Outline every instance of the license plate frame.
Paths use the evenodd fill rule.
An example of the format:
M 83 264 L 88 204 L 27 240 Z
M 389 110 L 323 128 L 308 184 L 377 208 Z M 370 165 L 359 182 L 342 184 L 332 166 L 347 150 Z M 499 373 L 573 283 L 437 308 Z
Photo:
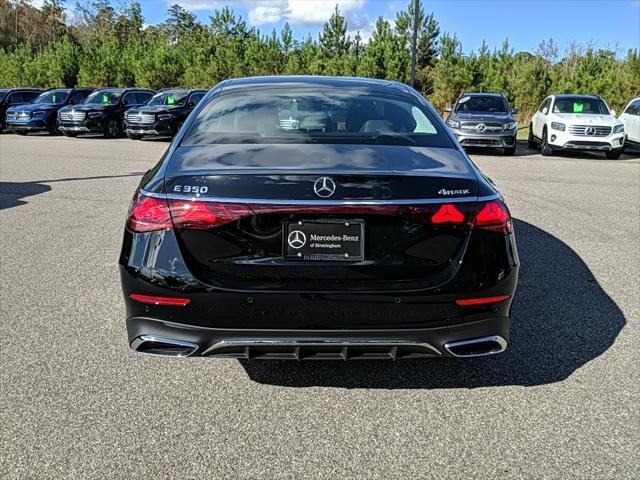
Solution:
M 283 258 L 287 260 L 327 262 L 355 262 L 364 260 L 364 249 L 365 241 L 364 237 L 365 223 L 363 219 L 301 219 L 293 221 L 284 222 L 283 229 Z

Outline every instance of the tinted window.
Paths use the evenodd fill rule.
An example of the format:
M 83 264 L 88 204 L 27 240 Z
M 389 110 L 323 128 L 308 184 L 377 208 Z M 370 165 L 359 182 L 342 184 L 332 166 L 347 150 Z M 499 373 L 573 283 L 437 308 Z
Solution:
M 85 90 L 77 90 L 79 91 L 74 91 L 71 96 L 71 99 L 74 104 L 82 103 L 86 98 L 90 92 Z
M 152 98 L 152 94 L 147 92 L 137 92 L 136 95 L 137 100 L 137 104 L 145 104 Z
M 553 113 L 593 114 L 609 114 L 609 111 L 603 100 L 586 97 L 564 97 L 562 98 L 556 98 L 553 108 Z
M 32 92 L 22 92 L 22 95 L 23 101 L 27 102 L 31 102 L 39 96 L 40 92 L 34 91 Z
M 640 115 L 640 100 L 637 100 L 630 105 L 629 110 L 631 110 L 626 113 L 630 113 L 632 115 Z
M 8 90 L 6 89 L 0 89 L 0 102 L 2 102 L 7 94 Z
M 200 100 L 204 97 L 205 93 L 193 93 L 190 98 L 190 102 L 193 102 L 195 106 L 196 105 L 197 105 Z
M 61 104 L 65 103 L 70 93 L 69 90 L 56 89 L 45 92 L 39 95 L 34 101 L 34 103 L 39 104 Z
M 462 96 L 457 102 L 455 110 L 456 113 L 473 113 L 477 112 L 490 113 L 508 113 L 508 105 L 504 98 L 502 97 L 491 95 L 476 95 L 468 96 Z
M 127 105 L 137 105 L 138 103 L 136 96 L 136 92 L 129 92 L 124 95 L 122 101 L 127 103 Z
M 178 106 L 183 106 L 186 104 L 188 93 L 188 91 L 180 90 L 171 90 L 158 93 L 149 100 L 148 105 L 155 105 Z
M 23 94 L 20 92 L 15 92 L 10 95 L 9 94 L 8 103 L 12 104 L 17 103 L 22 103 L 26 101 L 23 98 Z
M 334 89 L 316 89 L 295 88 L 289 89 L 257 90 L 228 94 L 211 100 L 199 114 L 184 138 L 183 143 L 188 144 L 229 143 L 334 143 L 437 146 L 451 149 L 453 145 L 431 112 L 408 98 L 375 94 L 364 91 L 349 91 Z
M 549 107 L 549 106 L 551 102 L 551 98 L 548 98 L 544 100 L 539 109 L 539 112 L 543 112 L 544 109 Z
M 105 89 L 96 91 L 87 97 L 84 103 L 90 104 L 94 104 L 113 105 L 117 104 L 123 92 L 122 90 L 112 89 Z

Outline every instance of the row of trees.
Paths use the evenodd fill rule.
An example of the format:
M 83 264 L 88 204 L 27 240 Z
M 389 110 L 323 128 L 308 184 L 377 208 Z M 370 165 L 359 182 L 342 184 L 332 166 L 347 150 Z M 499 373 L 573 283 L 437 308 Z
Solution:
M 171 6 L 163 24 L 145 27 L 140 5 L 135 1 L 117 8 L 108 0 L 93 0 L 74 6 L 72 23 L 66 17 L 63 0 L 45 0 L 41 11 L 22 1 L 0 0 L 1 25 L 0 32 L 0 85 L 30 85 L 49 87 L 64 85 L 107 86 L 139 85 L 156 89 L 171 86 L 210 86 L 225 78 L 252 75 L 305 74 L 332 75 L 353 75 L 409 82 L 414 12 L 412 0 L 405 10 L 398 12 L 394 23 L 379 17 L 369 41 L 365 43 L 359 33 L 349 36 L 347 22 L 337 7 L 317 38 L 296 39 L 288 23 L 280 32 L 264 33 L 250 26 L 229 8 L 217 9 L 207 25 L 198 22 L 193 14 L 178 5 Z M 551 92 L 598 93 L 619 109 L 632 97 L 640 94 L 640 58 L 637 50 L 630 50 L 622 60 L 612 51 L 571 45 L 561 58 L 553 41 L 542 42 L 535 53 L 513 51 L 507 42 L 492 51 L 485 43 L 478 52 L 465 53 L 455 34 L 441 33 L 437 20 L 420 5 L 418 20 L 416 86 L 439 110 L 451 104 L 462 91 L 503 91 L 520 110 L 524 119 L 529 117 L 544 96 Z M 28 27 L 19 21 L 25 17 L 29 19 Z

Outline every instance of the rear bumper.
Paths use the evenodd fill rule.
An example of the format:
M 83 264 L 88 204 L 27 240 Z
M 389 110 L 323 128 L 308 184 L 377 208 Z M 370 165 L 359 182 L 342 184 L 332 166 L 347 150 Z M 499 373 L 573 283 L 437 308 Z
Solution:
M 508 317 L 491 317 L 462 324 L 431 328 L 409 329 L 331 330 L 242 330 L 193 327 L 145 317 L 133 317 L 126 320 L 130 347 L 141 353 L 170 356 L 207 356 L 227 358 L 313 360 L 404 359 L 430 357 L 449 357 L 490 355 L 503 352 L 506 347 L 509 337 L 511 321 Z

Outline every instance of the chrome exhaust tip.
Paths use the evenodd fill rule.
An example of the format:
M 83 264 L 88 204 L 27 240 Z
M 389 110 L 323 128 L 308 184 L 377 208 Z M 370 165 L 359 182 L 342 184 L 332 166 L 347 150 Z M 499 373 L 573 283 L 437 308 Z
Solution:
M 507 348 L 507 341 L 502 337 L 498 335 L 491 336 L 465 340 L 452 342 L 444 344 L 444 348 L 447 352 L 456 357 L 473 357 L 491 355 L 502 353 Z
M 198 344 L 192 342 L 167 338 L 151 335 L 142 335 L 135 338 L 131 343 L 131 348 L 137 352 L 142 354 L 154 356 L 186 357 L 194 353 L 199 348 Z

